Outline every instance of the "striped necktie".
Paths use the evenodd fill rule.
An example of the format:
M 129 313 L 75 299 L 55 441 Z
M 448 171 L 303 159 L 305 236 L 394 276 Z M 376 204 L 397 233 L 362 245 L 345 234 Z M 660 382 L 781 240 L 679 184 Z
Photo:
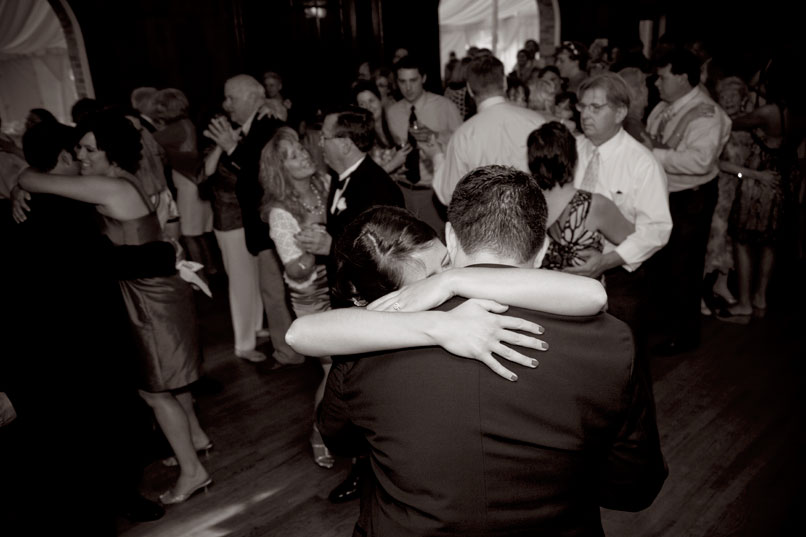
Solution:
M 582 183 L 579 189 L 592 193 L 594 192 L 598 181 L 600 160 L 598 149 L 596 147 L 591 157 L 585 170 Z

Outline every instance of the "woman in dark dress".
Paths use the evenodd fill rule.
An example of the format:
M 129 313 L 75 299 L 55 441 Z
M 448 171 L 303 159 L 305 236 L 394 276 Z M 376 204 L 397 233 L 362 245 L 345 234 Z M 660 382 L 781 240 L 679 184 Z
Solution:
M 177 274 L 173 276 L 120 281 L 120 287 L 139 346 L 140 368 L 139 393 L 154 411 L 156 419 L 174 451 L 180 470 L 180 475 L 174 487 L 159 497 L 164 504 L 180 503 L 211 483 L 210 476 L 199 460 L 197 450 L 209 449 L 212 444 L 196 418 L 191 395 L 185 388 L 200 377 L 201 355 L 198 341 L 192 290 Z M 50 193 L 94 204 L 102 220 L 105 234 L 117 245 L 137 245 L 162 239 L 163 234 L 153 205 L 133 174 L 137 171 L 141 151 L 140 136 L 135 127 L 124 117 L 115 113 L 103 112 L 87 119 L 78 129 L 84 133 L 79 143 L 78 158 L 81 162 L 81 176 L 57 176 L 27 171 L 20 177 L 20 186 L 27 191 Z

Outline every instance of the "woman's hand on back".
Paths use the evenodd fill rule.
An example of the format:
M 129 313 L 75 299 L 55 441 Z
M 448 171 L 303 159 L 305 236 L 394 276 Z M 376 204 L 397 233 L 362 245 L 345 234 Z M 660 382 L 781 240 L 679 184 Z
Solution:
M 445 314 L 443 318 L 431 328 L 431 334 L 436 344 L 455 355 L 480 361 L 501 377 L 511 381 L 516 381 L 518 376 L 505 367 L 494 357 L 493 353 L 507 360 L 533 369 L 538 366 L 538 361 L 523 354 L 505 345 L 505 343 L 542 351 L 548 350 L 548 344 L 541 340 L 530 336 L 519 334 L 516 330 L 539 334 L 543 333 L 543 328 L 535 323 L 520 318 L 501 315 L 509 307 L 490 300 L 480 299 L 470 299 Z

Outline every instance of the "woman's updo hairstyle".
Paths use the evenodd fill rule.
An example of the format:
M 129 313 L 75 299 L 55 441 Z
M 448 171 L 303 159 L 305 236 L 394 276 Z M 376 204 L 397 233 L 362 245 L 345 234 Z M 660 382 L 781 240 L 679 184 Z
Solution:
M 436 232 L 427 224 L 419 220 L 410 212 L 404 209 L 388 206 L 375 206 L 365 211 L 349 224 L 337 242 L 334 251 L 337 270 L 335 292 L 340 299 L 369 303 L 386 294 L 400 288 L 403 282 L 404 267 L 408 264 L 420 262 L 410 256 L 426 247 L 437 238 Z
M 139 168 L 142 150 L 141 136 L 136 127 L 121 113 L 115 110 L 105 110 L 86 117 L 78 126 L 79 137 L 91 131 L 95 137 L 98 149 L 104 151 L 109 162 L 132 174 L 136 174 Z

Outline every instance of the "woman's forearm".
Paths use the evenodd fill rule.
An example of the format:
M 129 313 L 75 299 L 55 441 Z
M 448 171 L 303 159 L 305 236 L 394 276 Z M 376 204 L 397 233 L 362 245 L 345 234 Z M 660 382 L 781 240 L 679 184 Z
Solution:
M 34 193 L 48 193 L 98 205 L 105 205 L 120 192 L 121 180 L 105 177 L 55 175 L 37 172 L 29 168 L 20 175 L 19 184 L 24 190 Z
M 307 356 L 320 356 L 354 354 L 403 348 L 433 345 L 436 343 L 429 331 L 437 322 L 442 312 L 395 313 L 371 311 L 361 308 L 344 308 L 300 317 L 295 320 L 286 334 L 286 342 L 296 351 Z
M 208 177 L 214 174 L 216 171 L 218 163 L 223 151 L 220 146 L 216 145 L 205 158 L 204 163 L 204 171 L 206 176 Z
M 544 269 L 467 267 L 442 273 L 448 276 L 453 294 L 471 298 L 481 298 L 493 300 L 507 305 L 563 315 L 592 315 L 602 310 L 607 300 L 607 296 L 603 286 L 598 280 Z

